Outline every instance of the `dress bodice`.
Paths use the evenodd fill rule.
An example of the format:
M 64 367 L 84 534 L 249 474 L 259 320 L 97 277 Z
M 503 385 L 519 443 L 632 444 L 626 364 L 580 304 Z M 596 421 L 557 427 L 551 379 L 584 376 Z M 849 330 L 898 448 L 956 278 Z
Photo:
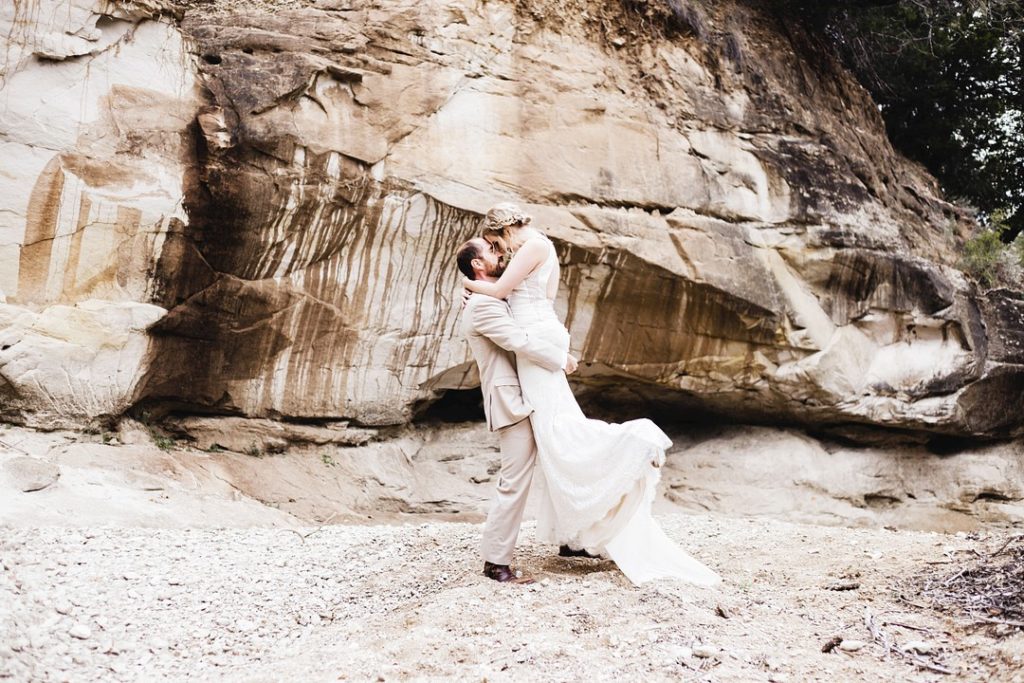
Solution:
M 558 261 L 554 246 L 545 236 L 533 239 L 542 239 L 548 250 L 546 258 L 538 267 L 513 289 L 508 298 L 513 315 L 520 323 L 527 324 L 533 322 L 558 321 L 554 311 L 553 300 L 547 297 L 552 277 L 558 277 Z

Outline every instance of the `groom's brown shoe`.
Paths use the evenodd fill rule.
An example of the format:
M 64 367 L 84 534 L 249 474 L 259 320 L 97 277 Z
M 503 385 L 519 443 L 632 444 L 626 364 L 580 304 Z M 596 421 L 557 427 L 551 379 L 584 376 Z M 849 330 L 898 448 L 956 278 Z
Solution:
M 483 573 L 486 577 L 499 582 L 508 582 L 518 584 L 533 584 L 534 580 L 530 577 L 526 576 L 519 576 L 507 565 L 496 564 L 485 561 Z
M 583 549 L 574 549 L 567 545 L 560 545 L 558 556 L 562 557 L 573 558 L 603 559 L 601 556 L 592 554 Z

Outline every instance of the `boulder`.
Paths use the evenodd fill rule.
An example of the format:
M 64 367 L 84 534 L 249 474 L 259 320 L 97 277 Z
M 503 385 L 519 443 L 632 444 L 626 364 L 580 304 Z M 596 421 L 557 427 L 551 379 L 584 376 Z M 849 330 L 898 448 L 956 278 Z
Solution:
M 19 491 L 27 493 L 42 490 L 56 483 L 60 476 L 60 468 L 54 464 L 31 456 L 17 456 L 3 461 L 2 466 L 3 473 L 10 485 Z

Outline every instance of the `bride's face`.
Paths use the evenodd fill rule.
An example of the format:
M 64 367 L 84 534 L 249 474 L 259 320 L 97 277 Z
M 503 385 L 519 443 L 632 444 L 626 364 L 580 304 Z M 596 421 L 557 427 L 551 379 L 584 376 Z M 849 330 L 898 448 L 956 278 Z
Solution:
M 493 234 L 485 236 L 485 240 L 489 243 L 493 254 L 497 257 L 499 264 L 499 269 L 503 272 L 510 262 L 513 255 L 513 249 L 510 249 L 507 237 L 499 234 Z
M 488 234 L 483 237 L 488 243 L 492 251 L 500 256 L 504 255 L 504 251 L 502 247 L 501 240 L 497 236 Z
M 511 257 L 515 250 L 522 246 L 524 240 L 523 227 L 517 224 L 508 226 L 504 230 L 504 234 L 487 236 L 488 238 L 495 246 L 496 251 L 503 256 Z

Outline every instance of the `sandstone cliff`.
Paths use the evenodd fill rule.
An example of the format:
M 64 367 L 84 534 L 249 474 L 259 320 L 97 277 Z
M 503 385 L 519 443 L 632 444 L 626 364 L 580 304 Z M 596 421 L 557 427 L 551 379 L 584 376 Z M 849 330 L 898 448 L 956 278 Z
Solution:
M 1024 394 L 1024 298 L 1018 291 L 980 291 L 955 268 L 957 249 L 970 225 L 963 213 L 943 200 L 933 178 L 892 151 L 871 98 L 812 39 L 752 2 L 709 3 L 674 13 L 681 3 L 500 1 L 472 4 L 443 0 L 198 3 L 17 0 L 0 11 L 4 51 L 0 116 L 4 162 L 0 179 L 0 403 L 4 417 L 34 424 L 79 424 L 120 414 L 134 405 L 301 420 L 348 420 L 371 426 L 403 423 L 451 389 L 473 387 L 472 362 L 457 330 L 459 306 L 453 250 L 478 230 L 479 214 L 498 199 L 521 201 L 557 243 L 564 268 L 558 307 L 586 364 L 580 380 L 611 401 L 650 401 L 683 418 L 697 408 L 755 420 L 894 427 L 959 435 L 1019 435 Z

